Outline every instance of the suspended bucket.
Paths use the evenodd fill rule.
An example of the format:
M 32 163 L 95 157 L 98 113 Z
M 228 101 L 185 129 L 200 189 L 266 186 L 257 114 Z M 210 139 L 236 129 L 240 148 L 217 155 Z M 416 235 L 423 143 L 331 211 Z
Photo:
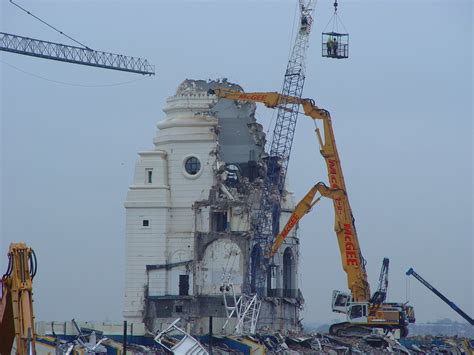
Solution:
M 343 59 L 348 58 L 349 54 L 349 34 L 345 33 L 331 32 L 322 32 L 322 56 L 325 57 L 339 59 Z
M 344 25 L 339 17 L 337 13 L 337 7 L 338 5 L 337 0 L 335 0 L 334 7 L 334 13 L 330 20 L 326 26 L 322 34 L 322 57 L 332 58 L 339 59 L 343 59 L 348 58 L 349 54 L 349 35 Z

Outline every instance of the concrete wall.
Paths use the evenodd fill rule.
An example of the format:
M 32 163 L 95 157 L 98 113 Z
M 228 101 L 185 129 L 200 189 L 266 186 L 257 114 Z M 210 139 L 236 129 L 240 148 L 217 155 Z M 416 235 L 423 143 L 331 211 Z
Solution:
M 170 98 L 165 109 L 166 118 L 157 125 L 159 130 L 154 140 L 155 150 L 141 153 L 135 169 L 134 183 L 130 187 L 125 205 L 126 211 L 126 270 L 124 316 L 127 320 L 137 322 L 143 321 L 145 306 L 145 296 L 178 295 L 179 274 L 189 275 L 190 288 L 189 293 L 193 292 L 193 273 L 188 266 L 177 266 L 171 269 L 157 268 L 147 272 L 147 265 L 157 266 L 177 263 L 193 259 L 194 237 L 194 212 L 192 208 L 194 201 L 206 198 L 214 181 L 213 167 L 215 159 L 216 142 L 215 127 L 218 121 L 212 116 L 196 116 L 197 113 L 208 108 L 209 100 L 206 94 L 191 97 L 179 95 Z M 185 161 L 191 157 L 196 157 L 200 162 L 200 171 L 194 175 L 188 174 L 185 169 Z M 153 168 L 151 184 L 148 179 L 149 170 Z M 148 220 L 149 226 L 143 226 L 143 220 Z
M 139 153 L 139 159 L 136 165 L 134 182 L 130 187 L 125 205 L 126 209 L 126 261 L 124 313 L 124 317 L 134 322 L 140 322 L 143 314 L 144 300 L 144 293 L 147 282 L 145 268 L 147 264 L 165 263 L 166 257 L 166 242 L 164 237 L 167 231 L 169 222 L 168 211 L 171 205 L 170 190 L 168 183 L 168 163 L 166 151 L 155 151 Z M 152 169 L 153 173 L 151 183 L 149 183 L 145 173 L 148 169 Z

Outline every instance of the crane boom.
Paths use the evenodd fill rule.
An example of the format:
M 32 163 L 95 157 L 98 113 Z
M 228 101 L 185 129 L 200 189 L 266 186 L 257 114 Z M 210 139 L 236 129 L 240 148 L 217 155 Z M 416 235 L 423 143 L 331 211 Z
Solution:
M 388 276 L 389 264 L 389 260 L 388 258 L 384 258 L 383 260 L 379 278 L 379 285 L 377 291 L 375 291 L 371 298 L 370 302 L 376 304 L 380 304 L 384 302 L 386 300 L 388 291 Z
M 84 48 L 30 38 L 12 34 L 0 32 L 0 50 L 13 53 L 53 60 L 108 69 L 136 73 L 144 75 L 155 75 L 155 69 L 153 65 L 150 65 L 146 59 L 136 57 L 132 57 Z
M 451 301 L 446 297 L 427 281 L 423 278 L 411 268 L 406 272 L 407 277 L 408 276 L 412 275 L 414 277 L 421 283 L 441 299 L 447 304 L 462 317 L 466 320 L 469 324 L 474 325 L 474 319 L 473 319 L 463 311 L 454 303 Z
M 260 206 L 255 220 L 254 227 L 253 243 L 261 245 L 262 249 L 267 249 L 277 235 L 279 227 L 281 195 L 284 189 L 286 176 L 298 114 L 297 103 L 283 99 L 279 107 L 269 147 L 269 157 L 267 163 L 267 177 L 264 181 Z M 300 15 L 296 37 L 286 69 L 282 89 L 282 99 L 290 96 L 301 98 L 305 79 L 305 63 L 307 50 L 309 46 L 309 37 L 312 25 L 313 0 L 299 0 Z M 255 278 L 256 290 L 259 296 L 266 296 L 262 293 L 266 289 L 267 275 L 263 272 L 255 272 L 251 270 L 250 275 Z M 263 260 L 265 264 L 258 267 L 265 269 L 267 260 Z M 251 265 L 256 264 L 255 260 Z
M 301 14 L 298 32 L 285 73 L 282 91 L 282 100 L 277 110 L 277 116 L 273 132 L 270 148 L 270 157 L 276 157 L 280 160 L 279 177 L 277 181 L 278 189 L 280 193 L 283 191 L 292 145 L 298 114 L 297 103 L 290 100 L 288 102 L 285 98 L 291 96 L 301 98 L 305 79 L 305 73 L 306 67 L 305 63 L 306 55 L 309 44 L 309 37 L 313 20 L 311 16 L 312 12 L 312 0 L 309 1 L 305 4 L 303 0 L 299 0 Z M 275 164 L 269 167 L 275 169 Z

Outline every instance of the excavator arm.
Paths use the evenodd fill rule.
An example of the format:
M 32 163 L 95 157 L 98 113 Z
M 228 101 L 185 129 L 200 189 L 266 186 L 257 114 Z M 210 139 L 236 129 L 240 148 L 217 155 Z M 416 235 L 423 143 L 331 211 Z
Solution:
M 270 108 L 281 107 L 283 103 L 296 103 L 302 105 L 305 115 L 315 120 L 323 120 L 324 140 L 318 128 L 316 130 L 317 137 L 321 147 L 320 151 L 327 165 L 328 176 L 331 189 L 344 191 L 343 196 L 336 197 L 333 201 L 335 212 L 335 227 L 343 268 L 347 275 L 348 287 L 351 291 L 352 297 L 355 302 L 368 302 L 370 298 L 370 289 L 365 268 L 365 261 L 362 256 L 352 213 L 348 198 L 347 191 L 338 154 L 330 116 L 329 112 L 316 106 L 313 100 L 281 95 L 275 92 L 259 92 L 247 93 L 221 88 L 217 88 L 209 91 L 209 94 L 213 94 L 220 98 L 244 101 L 259 102 Z M 291 228 L 288 230 L 286 226 L 283 230 L 284 234 L 278 241 L 281 246 L 282 240 L 296 223 L 290 219 Z M 302 207 L 296 216 L 291 216 L 300 219 L 305 213 L 305 205 L 303 201 Z M 275 245 L 271 251 L 274 253 Z
M 16 355 L 35 355 L 35 343 L 36 337 L 34 329 L 34 319 L 32 295 L 32 280 L 36 273 L 36 260 L 34 251 L 23 243 L 11 243 L 8 254 L 9 262 L 7 271 L 3 276 L 1 281 L 2 291 L 0 302 L 0 334 L 2 335 L 0 343 L 0 354 L 10 354 L 12 349 L 14 339 L 16 339 Z
M 310 211 L 315 204 L 319 202 L 320 197 L 314 199 L 317 192 L 322 196 L 333 199 L 339 198 L 344 195 L 344 191 L 339 189 L 337 190 L 332 189 L 326 186 L 323 182 L 319 182 L 311 188 L 311 189 L 300 202 L 296 205 L 295 209 L 285 226 L 276 238 L 270 250 L 269 257 L 273 257 L 280 247 L 285 239 L 294 227 L 301 219 L 305 215 L 310 212 Z

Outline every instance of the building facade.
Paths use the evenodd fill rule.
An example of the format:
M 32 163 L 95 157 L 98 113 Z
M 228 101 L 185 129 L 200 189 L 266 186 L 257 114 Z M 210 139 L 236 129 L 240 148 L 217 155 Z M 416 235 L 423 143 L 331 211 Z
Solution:
M 266 173 L 265 135 L 254 115 L 256 106 L 252 103 L 223 100 L 208 94 L 208 90 L 219 85 L 242 91 L 241 86 L 224 81 L 186 80 L 180 84 L 175 95 L 168 98 L 164 111 L 167 116 L 159 122 L 153 150 L 140 152 L 136 165 L 134 179 L 126 197 L 126 267 L 124 316 L 129 322 L 142 323 L 151 331 L 158 330 L 175 319 L 182 318 L 191 334 L 204 334 L 208 332 L 208 317 L 214 317 L 214 332 L 219 332 L 227 318 L 221 288 L 227 277 L 236 294 L 255 292 L 255 274 L 259 269 L 259 260 L 265 251 L 252 243 L 252 223 L 259 206 L 261 186 Z M 288 237 L 273 261 L 261 308 L 258 326 L 259 332 L 300 330 L 299 314 L 303 301 L 298 285 L 299 240 L 295 229 Z M 294 207 L 292 194 L 286 191 L 281 202 L 280 226 L 285 224 Z M 222 332 L 232 333 L 232 322 Z

